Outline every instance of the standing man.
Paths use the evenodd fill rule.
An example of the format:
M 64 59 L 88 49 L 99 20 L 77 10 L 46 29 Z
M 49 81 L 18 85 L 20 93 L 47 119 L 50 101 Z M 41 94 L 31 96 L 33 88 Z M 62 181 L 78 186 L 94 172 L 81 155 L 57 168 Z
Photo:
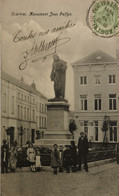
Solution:
M 87 158 L 88 150 L 88 142 L 87 138 L 84 134 L 84 132 L 81 132 L 80 135 L 78 142 L 79 157 L 79 166 L 78 170 L 81 171 L 81 167 L 82 161 L 83 160 L 85 171 L 88 172 Z
M 9 148 L 7 144 L 7 141 L 5 140 L 3 140 L 3 145 L 1 147 L 1 173 L 5 173 L 4 172 L 8 173 L 8 160 L 9 156 L 8 158 L 9 154 Z

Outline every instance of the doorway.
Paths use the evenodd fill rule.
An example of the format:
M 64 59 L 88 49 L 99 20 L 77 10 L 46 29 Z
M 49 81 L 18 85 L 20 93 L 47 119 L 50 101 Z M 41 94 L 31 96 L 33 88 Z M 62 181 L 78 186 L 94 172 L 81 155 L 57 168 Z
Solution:
M 14 141 L 14 130 L 15 128 L 14 127 L 10 127 L 10 146 L 12 146 Z
M 35 129 L 32 129 L 31 132 L 31 142 L 34 143 L 35 143 Z

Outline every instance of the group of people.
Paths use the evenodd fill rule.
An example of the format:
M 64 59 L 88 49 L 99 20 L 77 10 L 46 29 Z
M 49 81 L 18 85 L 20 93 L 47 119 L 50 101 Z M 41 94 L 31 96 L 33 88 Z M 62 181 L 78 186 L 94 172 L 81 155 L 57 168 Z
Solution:
M 80 135 L 81 135 L 78 142 L 78 152 L 74 141 L 71 141 L 71 145 L 65 145 L 65 149 L 63 149 L 63 146 L 59 146 L 59 150 L 58 147 L 57 143 L 53 145 L 53 149 L 51 153 L 51 166 L 53 169 L 53 173 L 56 174 L 57 174 L 59 168 L 59 172 L 63 172 L 65 169 L 67 173 L 70 173 L 70 170 L 72 170 L 72 172 L 76 172 L 78 169 L 80 172 L 81 168 L 82 160 L 84 163 L 84 167 L 86 172 L 88 172 L 87 158 L 88 150 L 88 142 L 87 138 L 84 134 L 84 132 L 81 132 Z M 42 170 L 42 166 L 41 157 L 39 149 L 37 149 L 35 150 L 32 143 L 30 143 L 28 144 L 27 153 L 27 159 L 29 162 L 30 167 L 31 171 L 35 172 L 36 171 L 40 171 Z
M 71 141 L 71 145 L 66 145 L 64 150 L 63 147 L 64 146 L 59 146 L 59 150 L 58 148 L 58 145 L 56 144 L 53 145 L 53 149 L 51 153 L 51 166 L 53 169 L 54 174 L 57 174 L 59 167 L 59 172 L 63 172 L 65 169 L 68 174 L 72 168 L 72 172 L 76 172 L 78 169 L 80 172 L 81 168 L 82 160 L 84 163 L 84 167 L 87 172 L 88 172 L 87 158 L 88 150 L 88 141 L 86 137 L 82 131 L 80 134 L 81 135 L 78 142 L 78 151 L 74 141 Z M 1 172 L 4 173 L 8 173 L 8 167 L 10 168 L 10 172 L 15 172 L 17 165 L 20 169 L 22 166 L 22 148 L 17 148 L 16 145 L 11 146 L 10 150 L 9 147 L 7 144 L 6 140 L 3 140 L 3 144 L 1 147 Z M 27 160 L 29 164 L 31 171 L 36 172 L 36 171 L 40 171 L 42 170 L 42 166 L 41 155 L 40 150 L 34 148 L 32 143 L 30 142 L 29 141 L 28 146 L 26 152 Z
M 81 132 L 80 135 L 80 137 L 78 141 L 78 152 L 74 141 L 71 141 L 71 145 L 65 145 L 65 150 L 63 150 L 63 146 L 59 146 L 59 151 L 58 149 L 58 145 L 56 144 L 53 145 L 54 149 L 52 150 L 51 157 L 51 166 L 54 170 L 54 174 L 57 174 L 59 167 L 59 172 L 63 172 L 65 169 L 67 173 L 70 173 L 70 170 L 72 170 L 72 172 L 81 171 L 81 165 L 83 160 L 85 171 L 88 172 L 87 156 L 88 154 L 88 142 L 87 138 L 84 133 L 85 132 Z
M 15 171 L 17 167 L 22 168 L 23 160 L 23 151 L 21 147 L 17 148 L 17 146 L 18 145 L 14 144 L 9 148 L 9 147 L 6 140 L 3 140 L 3 145 L 1 147 L 1 173 L 8 173 L 8 167 L 10 170 L 10 172 L 15 172 Z M 30 142 L 29 141 L 28 146 L 26 153 L 28 164 L 30 167 L 31 171 L 40 171 L 41 169 L 41 158 L 39 149 L 35 150 L 32 143 Z
M 36 171 L 41 171 L 41 161 L 40 150 L 39 149 L 35 150 L 32 143 L 30 142 L 29 141 L 27 152 L 27 159 L 29 163 L 31 171 L 35 172 Z
M 7 141 L 5 140 L 3 140 L 3 145 L 1 147 L 1 173 L 6 173 L 4 172 L 8 173 L 8 164 L 11 172 L 15 172 L 17 161 L 17 152 L 16 147 L 15 145 L 11 146 L 10 150 L 9 151 L 9 146 L 7 145 Z

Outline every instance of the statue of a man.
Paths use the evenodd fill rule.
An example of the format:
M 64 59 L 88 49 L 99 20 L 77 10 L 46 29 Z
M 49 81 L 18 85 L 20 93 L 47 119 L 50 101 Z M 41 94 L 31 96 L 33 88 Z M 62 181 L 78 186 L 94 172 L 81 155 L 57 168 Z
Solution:
M 55 98 L 64 98 L 65 96 L 65 85 L 66 75 L 67 63 L 59 58 L 57 55 L 54 55 L 53 57 L 54 61 L 52 67 L 51 75 L 50 78 L 51 76 L 51 81 L 54 81 L 54 88 L 55 94 Z

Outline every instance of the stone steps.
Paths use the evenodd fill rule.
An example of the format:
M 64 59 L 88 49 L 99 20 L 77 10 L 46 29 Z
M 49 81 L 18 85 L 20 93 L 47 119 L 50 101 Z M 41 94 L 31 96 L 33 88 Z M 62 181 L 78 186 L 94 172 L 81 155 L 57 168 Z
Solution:
M 43 138 L 46 139 L 71 139 L 71 133 L 68 131 L 63 131 L 57 130 L 53 131 L 47 130 L 49 131 L 45 131 L 44 134 Z

